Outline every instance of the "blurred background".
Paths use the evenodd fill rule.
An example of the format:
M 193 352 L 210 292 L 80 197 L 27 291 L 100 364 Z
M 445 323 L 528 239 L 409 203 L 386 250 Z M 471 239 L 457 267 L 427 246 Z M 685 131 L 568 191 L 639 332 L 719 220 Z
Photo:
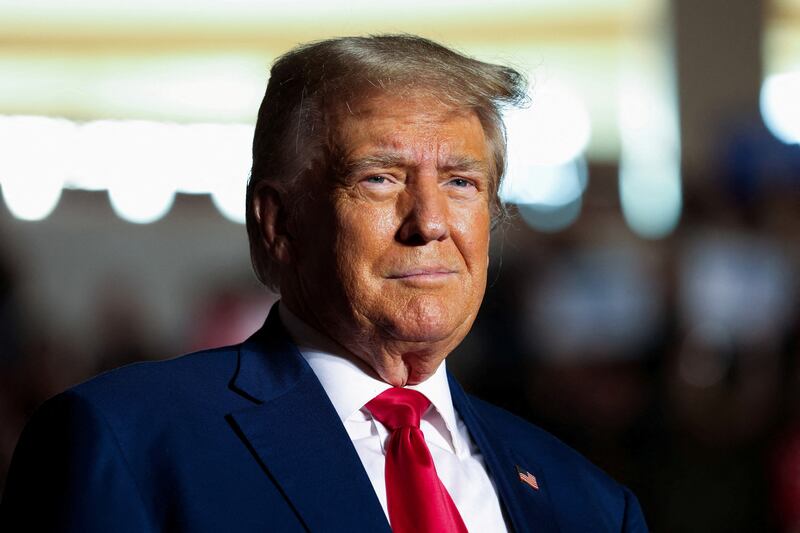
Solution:
M 276 296 L 259 287 L 251 271 L 243 219 L 252 130 L 272 59 L 300 42 L 346 34 L 410 32 L 433 38 L 482 59 L 512 64 L 530 77 L 532 106 L 507 113 L 511 162 L 501 194 L 516 216 L 494 235 L 489 292 L 473 332 L 447 363 L 468 389 L 556 433 L 637 493 L 653 531 L 800 531 L 800 63 L 800 0 L 408 0 L 404 1 L 142 0 L 1 0 L 0 11 L 0 487 L 17 438 L 27 417 L 44 399 L 99 372 L 124 364 L 240 341 L 259 327 Z

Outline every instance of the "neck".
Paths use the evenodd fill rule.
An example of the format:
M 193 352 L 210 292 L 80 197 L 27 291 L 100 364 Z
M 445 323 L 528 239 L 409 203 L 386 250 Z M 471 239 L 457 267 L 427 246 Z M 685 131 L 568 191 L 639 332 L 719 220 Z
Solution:
M 387 339 L 378 332 L 367 332 L 344 327 L 341 323 L 335 328 L 326 328 L 324 322 L 319 321 L 314 313 L 301 311 L 302 306 L 295 307 L 295 302 L 290 298 L 281 298 L 279 310 L 282 320 L 296 344 L 348 359 L 358 365 L 367 373 L 393 386 L 400 387 L 421 383 L 435 373 L 446 356 L 456 345 L 443 342 L 416 342 Z M 340 333 L 339 335 L 328 333 L 333 330 Z

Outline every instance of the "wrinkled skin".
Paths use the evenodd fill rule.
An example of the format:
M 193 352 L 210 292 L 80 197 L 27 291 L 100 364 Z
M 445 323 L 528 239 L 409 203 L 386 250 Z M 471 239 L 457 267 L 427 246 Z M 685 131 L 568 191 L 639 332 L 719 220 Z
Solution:
M 369 99 L 340 116 L 336 137 L 345 161 L 342 173 L 309 183 L 312 193 L 298 216 L 289 217 L 279 194 L 265 186 L 256 192 L 256 210 L 264 230 L 266 247 L 281 264 L 281 300 L 294 313 L 368 365 L 380 379 L 395 386 L 419 383 L 433 374 L 446 356 L 464 339 L 476 317 L 486 286 L 490 222 L 490 153 L 481 123 L 473 111 L 454 110 L 428 98 L 381 97 Z

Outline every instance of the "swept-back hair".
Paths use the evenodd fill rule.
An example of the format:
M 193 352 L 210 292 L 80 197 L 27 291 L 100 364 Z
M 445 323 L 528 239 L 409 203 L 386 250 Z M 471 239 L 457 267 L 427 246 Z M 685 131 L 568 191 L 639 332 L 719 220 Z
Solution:
M 334 133 L 337 113 L 356 99 L 396 94 L 433 98 L 454 109 L 474 111 L 482 124 L 492 157 L 490 172 L 490 199 L 494 223 L 506 216 L 498 192 L 506 162 L 506 144 L 501 112 L 504 106 L 520 105 L 525 101 L 527 88 L 524 77 L 514 69 L 473 59 L 425 38 L 406 34 L 335 38 L 299 46 L 280 57 L 273 64 L 265 96 L 259 109 L 253 144 L 253 163 L 246 196 L 246 222 L 252 262 L 257 276 L 262 283 L 275 290 L 279 285 L 278 268 L 265 249 L 262 229 L 255 212 L 254 191 L 265 181 L 279 193 L 284 203 L 298 202 L 303 194 L 301 183 L 308 177 L 321 177 L 337 167 Z

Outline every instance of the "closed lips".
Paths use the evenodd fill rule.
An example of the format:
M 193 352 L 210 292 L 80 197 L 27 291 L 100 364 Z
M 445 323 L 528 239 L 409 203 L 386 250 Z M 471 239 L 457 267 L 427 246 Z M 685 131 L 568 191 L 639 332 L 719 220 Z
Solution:
M 392 274 L 388 276 L 391 279 L 405 278 L 409 277 L 426 276 L 447 275 L 456 273 L 456 270 L 443 267 L 434 267 L 430 268 L 416 268 Z

